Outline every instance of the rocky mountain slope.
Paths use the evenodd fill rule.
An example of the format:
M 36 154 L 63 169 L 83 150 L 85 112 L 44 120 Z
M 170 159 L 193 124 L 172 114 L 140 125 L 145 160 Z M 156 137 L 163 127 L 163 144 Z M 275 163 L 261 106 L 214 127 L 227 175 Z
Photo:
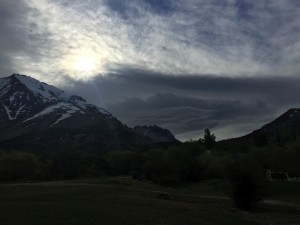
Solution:
M 179 142 L 169 130 L 161 128 L 161 127 L 154 125 L 152 126 L 135 126 L 133 129 L 133 131 L 137 134 L 145 136 L 151 139 L 153 142 L 158 143 L 177 143 Z
M 283 127 L 288 127 L 292 129 L 300 129 L 300 108 L 294 108 L 290 109 L 286 112 L 271 122 L 261 127 L 260 129 L 256 130 L 246 136 L 263 135 L 267 135 L 271 134 L 275 132 L 279 129 Z
M 254 145 L 258 147 L 262 147 L 265 146 L 271 142 L 276 145 L 283 146 L 290 141 L 295 141 L 299 137 L 300 131 L 300 108 L 292 108 L 287 111 L 274 120 L 269 123 L 264 125 L 260 128 L 244 136 L 236 138 L 225 140 L 219 141 L 219 144 L 232 145 L 233 149 L 235 145 L 246 146 Z
M 89 150 L 101 150 L 120 149 L 149 144 L 153 144 L 155 140 L 135 132 L 123 124 L 104 109 L 88 103 L 82 97 L 74 95 L 70 95 L 55 87 L 39 81 L 33 78 L 24 75 L 14 74 L 8 77 L 0 79 L 0 148 L 21 149 L 53 149 L 58 149 L 77 148 Z

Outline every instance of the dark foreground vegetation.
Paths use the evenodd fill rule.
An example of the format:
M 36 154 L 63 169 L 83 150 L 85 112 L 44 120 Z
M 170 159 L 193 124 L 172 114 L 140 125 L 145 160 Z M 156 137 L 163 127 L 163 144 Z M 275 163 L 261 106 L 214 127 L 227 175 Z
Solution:
M 299 208 L 300 198 L 299 193 L 300 183 L 282 182 L 272 182 L 265 188 L 270 200 L 260 204 L 259 211 L 250 213 L 234 209 L 231 202 L 225 194 L 226 185 L 223 181 L 218 179 L 187 184 L 174 188 L 170 188 L 154 184 L 149 181 L 141 181 L 126 177 L 103 177 L 86 179 L 54 182 L 11 184 L 0 184 L 0 224 L 11 225 L 96 225 L 100 224 L 111 225 L 193 225 L 197 224 L 212 225 L 262 225 L 266 224 L 285 225 L 300 224 Z M 293 204 L 287 203 L 293 200 Z
M 290 177 L 300 177 L 300 141 L 298 137 L 292 138 L 286 135 L 281 137 L 279 145 L 278 139 L 270 139 L 262 145 L 261 142 L 245 140 L 236 142 L 216 143 L 214 135 L 206 130 L 203 139 L 172 145 L 163 145 L 150 148 L 104 152 L 90 152 L 68 149 L 64 151 L 40 152 L 29 152 L 1 151 L 0 158 L 0 182 L 23 182 L 54 181 L 92 177 L 115 176 L 128 176 L 146 182 L 150 181 L 161 186 L 174 187 L 195 183 L 206 180 L 219 179 L 224 180 L 224 191 L 233 201 L 234 205 L 238 208 L 251 211 L 256 210 L 259 203 L 266 195 L 265 188 L 267 183 L 265 174 L 267 170 L 287 172 Z

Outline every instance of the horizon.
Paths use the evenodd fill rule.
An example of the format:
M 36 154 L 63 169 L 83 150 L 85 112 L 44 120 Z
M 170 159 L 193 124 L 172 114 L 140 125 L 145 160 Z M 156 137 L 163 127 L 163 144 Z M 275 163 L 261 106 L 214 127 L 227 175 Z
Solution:
M 216 141 L 224 141 L 228 140 L 242 137 L 251 133 L 254 131 L 258 130 L 264 126 L 270 123 L 271 123 L 279 117 L 291 111 L 299 110 L 299 108 L 291 108 L 287 110 L 286 110 L 279 115 L 271 121 L 267 122 L 267 123 L 262 125 L 249 133 L 234 137 L 229 137 L 225 139 L 220 139 L 217 137 L 216 136 Z M 5 78 L 3 79 L 8 78 L 14 76 L 24 76 L 26 77 L 47 85 L 58 89 L 58 90 L 62 91 L 63 94 L 70 97 L 74 95 L 74 93 L 65 91 L 48 83 L 41 81 L 38 80 L 28 75 L 16 73 L 13 73 L 12 75 L 5 77 L 1 77 L 0 79 Z M 195 139 L 194 139 L 187 137 L 187 139 L 181 140 L 176 137 L 171 130 L 169 130 L 175 137 L 178 140 L 182 142 L 197 141 L 202 137 Z M 136 126 L 144 126 L 146 127 L 157 126 L 156 124 L 147 124 L 149 125 L 141 124 L 137 124 L 133 126 L 129 126 L 133 129 Z M 158 126 L 158 127 L 165 129 L 167 129 L 168 128 Z M 202 133 L 202 134 L 205 133 L 204 129 Z M 124 124 L 126 124 L 122 122 L 123 121 L 119 121 L 121 122 Z M 207 129 L 209 128 L 204 128 Z M 80 95 L 79 97 L 81 97 Z

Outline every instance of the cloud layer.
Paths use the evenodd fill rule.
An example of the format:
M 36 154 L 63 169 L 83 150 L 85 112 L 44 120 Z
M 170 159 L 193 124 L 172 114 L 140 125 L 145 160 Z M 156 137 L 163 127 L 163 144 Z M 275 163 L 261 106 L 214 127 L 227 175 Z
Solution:
M 300 78 L 272 77 L 265 78 L 253 77 L 238 78 L 226 77 L 212 77 L 207 75 L 181 76 L 175 76 L 146 71 L 128 69 L 126 73 L 123 69 L 121 74 L 115 73 L 108 76 L 95 78 L 92 83 L 84 83 L 77 81 L 73 86 L 69 86 L 70 91 L 79 93 L 94 103 L 106 108 L 128 125 L 133 126 L 139 124 L 155 124 L 171 129 L 180 139 L 185 140 L 192 138 L 197 139 L 202 135 L 202 131 L 207 127 L 212 129 L 220 139 L 244 135 L 271 121 L 291 107 L 299 107 Z
M 299 71 L 300 49 L 300 22 L 296 19 L 300 13 L 300 3 L 296 0 L 282 1 L 278 0 L 272 1 L 264 0 L 250 1 L 246 0 L 210 1 L 189 0 L 182 2 L 173 0 L 163 1 L 147 0 L 141 1 L 117 0 L 92 0 L 80 1 L 58 0 L 54 1 L 46 0 L 7 1 L 1 0 L 1 9 L 7 13 L 1 14 L 1 28 L 6 32 L 2 44 L 9 42 L 5 52 L 11 56 L 3 58 L 22 72 L 31 73 L 47 74 L 53 76 L 64 75 L 79 79 L 100 73 L 104 74 L 116 68 L 131 67 L 144 69 L 171 74 L 205 74 L 229 76 L 286 75 L 298 75 Z M 73 65 L 80 56 L 89 57 L 96 61 L 96 68 L 86 74 L 76 71 Z

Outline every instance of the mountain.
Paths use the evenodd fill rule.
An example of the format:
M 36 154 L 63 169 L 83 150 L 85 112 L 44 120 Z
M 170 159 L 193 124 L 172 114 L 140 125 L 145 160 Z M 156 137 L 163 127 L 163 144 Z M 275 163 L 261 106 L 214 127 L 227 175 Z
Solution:
M 294 108 L 290 109 L 286 112 L 271 122 L 263 126 L 259 129 L 254 131 L 246 136 L 265 135 L 269 135 L 273 134 L 283 127 L 288 127 L 291 129 L 300 129 L 300 108 Z
M 300 132 L 300 108 L 292 108 L 287 111 L 274 120 L 269 123 L 264 125 L 260 128 L 244 136 L 221 141 L 217 142 L 222 145 L 226 145 L 235 148 L 235 146 L 241 146 L 246 149 L 248 145 L 249 146 L 254 145 L 258 147 L 262 147 L 268 145 L 268 143 L 272 143 L 276 145 L 283 146 L 288 142 L 297 140 Z
M 152 126 L 136 126 L 133 128 L 133 132 L 137 134 L 142 135 L 149 138 L 150 139 L 155 143 L 180 143 L 168 129 L 164 129 L 158 126 L 154 125 Z
M 43 150 L 50 149 L 57 150 L 71 148 L 78 148 L 86 150 L 100 150 L 121 149 L 153 143 L 151 139 L 132 131 L 132 129 L 124 125 L 110 113 L 104 109 L 88 103 L 82 97 L 74 95 L 70 95 L 55 87 L 47 84 L 25 75 L 14 74 L 8 77 L 0 79 L 0 148 L 12 149 Z

